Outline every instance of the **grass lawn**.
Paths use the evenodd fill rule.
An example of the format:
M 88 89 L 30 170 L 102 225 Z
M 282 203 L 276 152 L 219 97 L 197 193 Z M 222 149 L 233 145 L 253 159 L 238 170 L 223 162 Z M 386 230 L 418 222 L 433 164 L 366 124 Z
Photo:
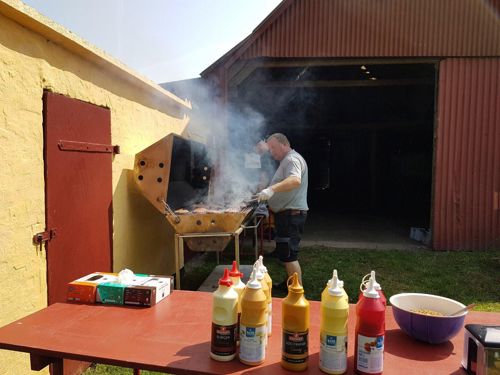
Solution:
M 373 270 L 377 271 L 377 279 L 389 301 L 390 296 L 403 292 L 416 292 L 440 295 L 454 299 L 465 304 L 476 303 L 474 310 L 500 312 L 500 251 L 474 252 L 438 252 L 427 250 L 380 250 L 334 249 L 323 247 L 303 247 L 300 253 L 300 262 L 302 269 L 306 298 L 319 301 L 323 289 L 333 270 L 337 269 L 340 277 L 343 281 L 350 303 L 356 303 L 359 291 L 359 285 L 363 276 Z M 207 254 L 199 264 L 188 269 L 182 281 L 183 289 L 196 290 L 216 266 L 215 255 Z M 282 281 L 285 277 L 283 266 L 275 259 L 265 257 L 264 261 L 272 278 L 276 282 Z M 84 374 L 132 374 L 131 370 L 110 366 L 98 366 L 89 370 Z M 221 264 L 230 264 L 234 253 L 229 247 L 221 255 Z M 248 254 L 243 254 L 240 262 L 244 264 L 251 264 L 254 258 Z M 273 291 L 273 296 L 282 297 L 286 294 Z M 158 374 L 154 372 L 140 371 L 143 375 Z

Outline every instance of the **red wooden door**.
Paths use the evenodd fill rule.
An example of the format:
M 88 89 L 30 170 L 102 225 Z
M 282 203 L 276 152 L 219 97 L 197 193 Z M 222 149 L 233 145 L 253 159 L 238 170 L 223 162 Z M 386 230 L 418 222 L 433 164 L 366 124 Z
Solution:
M 112 271 L 112 153 L 101 145 L 111 145 L 110 110 L 57 94 L 44 92 L 44 119 L 46 211 L 47 230 L 55 230 L 55 237 L 47 243 L 47 264 L 48 304 L 66 301 L 66 288 L 68 282 L 95 271 Z

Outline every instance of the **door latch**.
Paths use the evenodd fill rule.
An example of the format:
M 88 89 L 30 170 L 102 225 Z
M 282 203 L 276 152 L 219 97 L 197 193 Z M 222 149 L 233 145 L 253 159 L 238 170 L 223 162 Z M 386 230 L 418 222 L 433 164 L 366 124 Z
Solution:
M 56 228 L 37 233 L 33 237 L 33 244 L 38 245 L 40 246 L 40 250 L 42 250 L 43 243 L 47 242 L 51 240 L 56 237 Z

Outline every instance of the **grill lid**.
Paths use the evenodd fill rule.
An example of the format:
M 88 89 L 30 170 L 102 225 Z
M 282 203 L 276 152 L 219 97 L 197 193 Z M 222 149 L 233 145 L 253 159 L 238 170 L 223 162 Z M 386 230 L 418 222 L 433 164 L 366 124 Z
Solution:
M 207 199 L 208 191 L 212 166 L 208 157 L 206 147 L 201 143 L 183 138 L 174 134 L 170 134 L 137 154 L 135 158 L 134 179 L 141 193 L 163 214 L 167 213 L 165 202 L 173 210 L 190 207 Z

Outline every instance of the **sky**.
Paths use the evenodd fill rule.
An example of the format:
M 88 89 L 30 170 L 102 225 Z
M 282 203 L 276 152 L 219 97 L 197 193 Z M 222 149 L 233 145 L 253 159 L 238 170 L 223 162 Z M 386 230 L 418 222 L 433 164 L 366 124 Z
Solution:
M 251 33 L 268 14 L 279 4 L 282 0 L 23 0 L 24 3 L 34 8 L 40 13 L 56 22 L 154 82 L 161 83 L 199 77 L 200 73 Z

